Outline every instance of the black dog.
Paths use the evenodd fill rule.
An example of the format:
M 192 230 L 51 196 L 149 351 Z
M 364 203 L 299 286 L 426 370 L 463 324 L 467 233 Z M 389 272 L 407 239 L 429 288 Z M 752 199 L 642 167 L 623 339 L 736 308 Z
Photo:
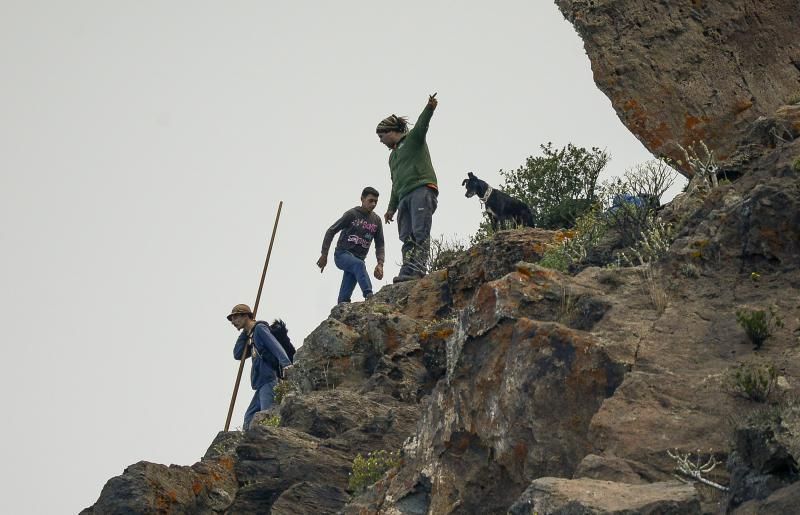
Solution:
M 492 188 L 484 181 L 469 172 L 468 177 L 461 184 L 466 187 L 465 197 L 469 198 L 477 195 L 483 204 L 490 217 L 492 227 L 495 231 L 506 221 L 514 221 L 515 224 L 530 227 L 534 226 L 533 216 L 528 206 L 524 203 L 498 190 Z

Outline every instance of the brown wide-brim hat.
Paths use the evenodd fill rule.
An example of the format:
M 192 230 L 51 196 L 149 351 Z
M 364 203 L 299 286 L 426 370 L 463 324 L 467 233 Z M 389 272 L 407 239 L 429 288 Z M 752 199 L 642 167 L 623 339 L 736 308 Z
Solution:
M 236 315 L 243 314 L 252 316 L 253 314 L 249 306 L 245 304 L 236 304 L 232 309 L 230 314 L 226 317 L 230 322 L 235 314 Z

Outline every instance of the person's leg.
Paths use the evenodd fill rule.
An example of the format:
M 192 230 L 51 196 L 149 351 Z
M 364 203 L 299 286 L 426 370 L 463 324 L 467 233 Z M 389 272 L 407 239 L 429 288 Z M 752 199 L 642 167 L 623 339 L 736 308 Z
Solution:
M 356 281 L 358 283 L 365 297 L 372 294 L 372 287 L 370 279 L 366 269 L 364 260 L 358 258 L 348 252 L 342 252 L 335 255 L 336 265 L 347 274 L 349 273 L 353 279 L 353 284 L 348 293 L 348 300 Z
M 411 215 L 411 235 L 414 245 L 411 262 L 416 276 L 424 276 L 427 272 L 430 253 L 430 237 L 432 225 L 432 217 L 438 205 L 437 193 L 427 186 L 422 186 L 409 194 L 409 211 Z
M 277 384 L 278 380 L 274 380 L 274 381 L 267 383 L 258 389 L 257 393 L 259 400 L 259 411 L 263 411 L 269 409 L 273 405 L 275 396 L 274 389 L 275 385 Z
M 399 238 L 402 243 L 402 264 L 398 278 L 405 278 L 414 276 L 410 261 L 415 244 L 412 235 L 412 220 L 409 208 L 409 197 L 408 195 L 399 202 L 397 214 L 397 222 Z
M 244 418 L 244 422 L 243 429 L 246 430 L 249 428 L 250 424 L 255 413 L 259 411 L 259 391 L 255 391 L 252 399 L 246 411 Z
M 343 271 L 343 276 L 337 300 L 337 303 L 347 302 L 351 302 L 351 296 L 354 290 L 357 280 L 356 276 L 350 271 L 346 258 L 349 253 L 345 251 L 336 251 L 334 254 L 334 262 L 339 269 Z

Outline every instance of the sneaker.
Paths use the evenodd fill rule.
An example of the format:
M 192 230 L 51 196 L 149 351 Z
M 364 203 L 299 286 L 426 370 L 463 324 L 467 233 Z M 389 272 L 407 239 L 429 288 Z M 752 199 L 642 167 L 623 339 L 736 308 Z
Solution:
M 413 280 L 418 279 L 418 277 L 414 275 L 409 275 L 401 274 L 393 278 L 393 283 L 397 283 L 409 281 Z
M 370 292 L 371 293 L 366 293 L 364 296 L 365 301 L 370 299 L 374 297 L 374 293 Z

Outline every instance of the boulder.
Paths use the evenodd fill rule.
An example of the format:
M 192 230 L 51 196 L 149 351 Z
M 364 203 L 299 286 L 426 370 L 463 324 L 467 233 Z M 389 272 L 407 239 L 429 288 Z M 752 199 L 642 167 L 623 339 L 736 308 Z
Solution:
M 795 98 L 800 89 L 800 44 L 796 35 L 800 20 L 800 11 L 795 0 L 711 0 L 700 2 L 689 0 L 662 1 L 640 0 L 556 0 L 557 5 L 582 38 L 591 63 L 595 83 L 608 97 L 620 120 L 653 154 L 684 162 L 680 170 L 688 177 L 692 174 L 678 145 L 687 146 L 702 140 L 723 160 L 733 154 L 738 140 L 759 117 L 772 115 Z
M 509 510 L 509 515 L 533 515 L 537 514 L 560 515 L 591 515 L 595 514 L 612 515 L 687 515 L 703 513 L 694 487 L 676 481 L 634 485 L 589 479 L 566 479 L 548 477 L 535 480 Z
M 228 459 L 220 460 L 204 460 L 190 467 L 173 465 L 168 466 L 141 461 L 126 468 L 122 475 L 110 479 L 103 488 L 97 502 L 91 507 L 80 512 L 84 515 L 99 515 L 131 513 L 211 514 L 225 511 L 233 502 L 237 492 L 237 484 L 231 468 L 234 461 Z
M 612 395 L 624 376 L 626 366 L 611 360 L 591 334 L 554 322 L 530 319 L 527 315 L 558 319 L 562 300 L 559 274 L 533 265 L 519 265 L 517 271 L 482 286 L 461 316 L 457 331 L 447 343 L 448 373 L 426 401 L 415 439 L 405 447 L 407 464 L 392 478 L 377 487 L 382 493 L 359 503 L 359 509 L 388 513 L 427 503 L 426 509 L 433 513 L 478 512 L 493 513 L 506 510 L 534 478 L 544 475 L 571 475 L 580 461 L 592 448 L 587 438 L 589 422 L 605 398 Z

